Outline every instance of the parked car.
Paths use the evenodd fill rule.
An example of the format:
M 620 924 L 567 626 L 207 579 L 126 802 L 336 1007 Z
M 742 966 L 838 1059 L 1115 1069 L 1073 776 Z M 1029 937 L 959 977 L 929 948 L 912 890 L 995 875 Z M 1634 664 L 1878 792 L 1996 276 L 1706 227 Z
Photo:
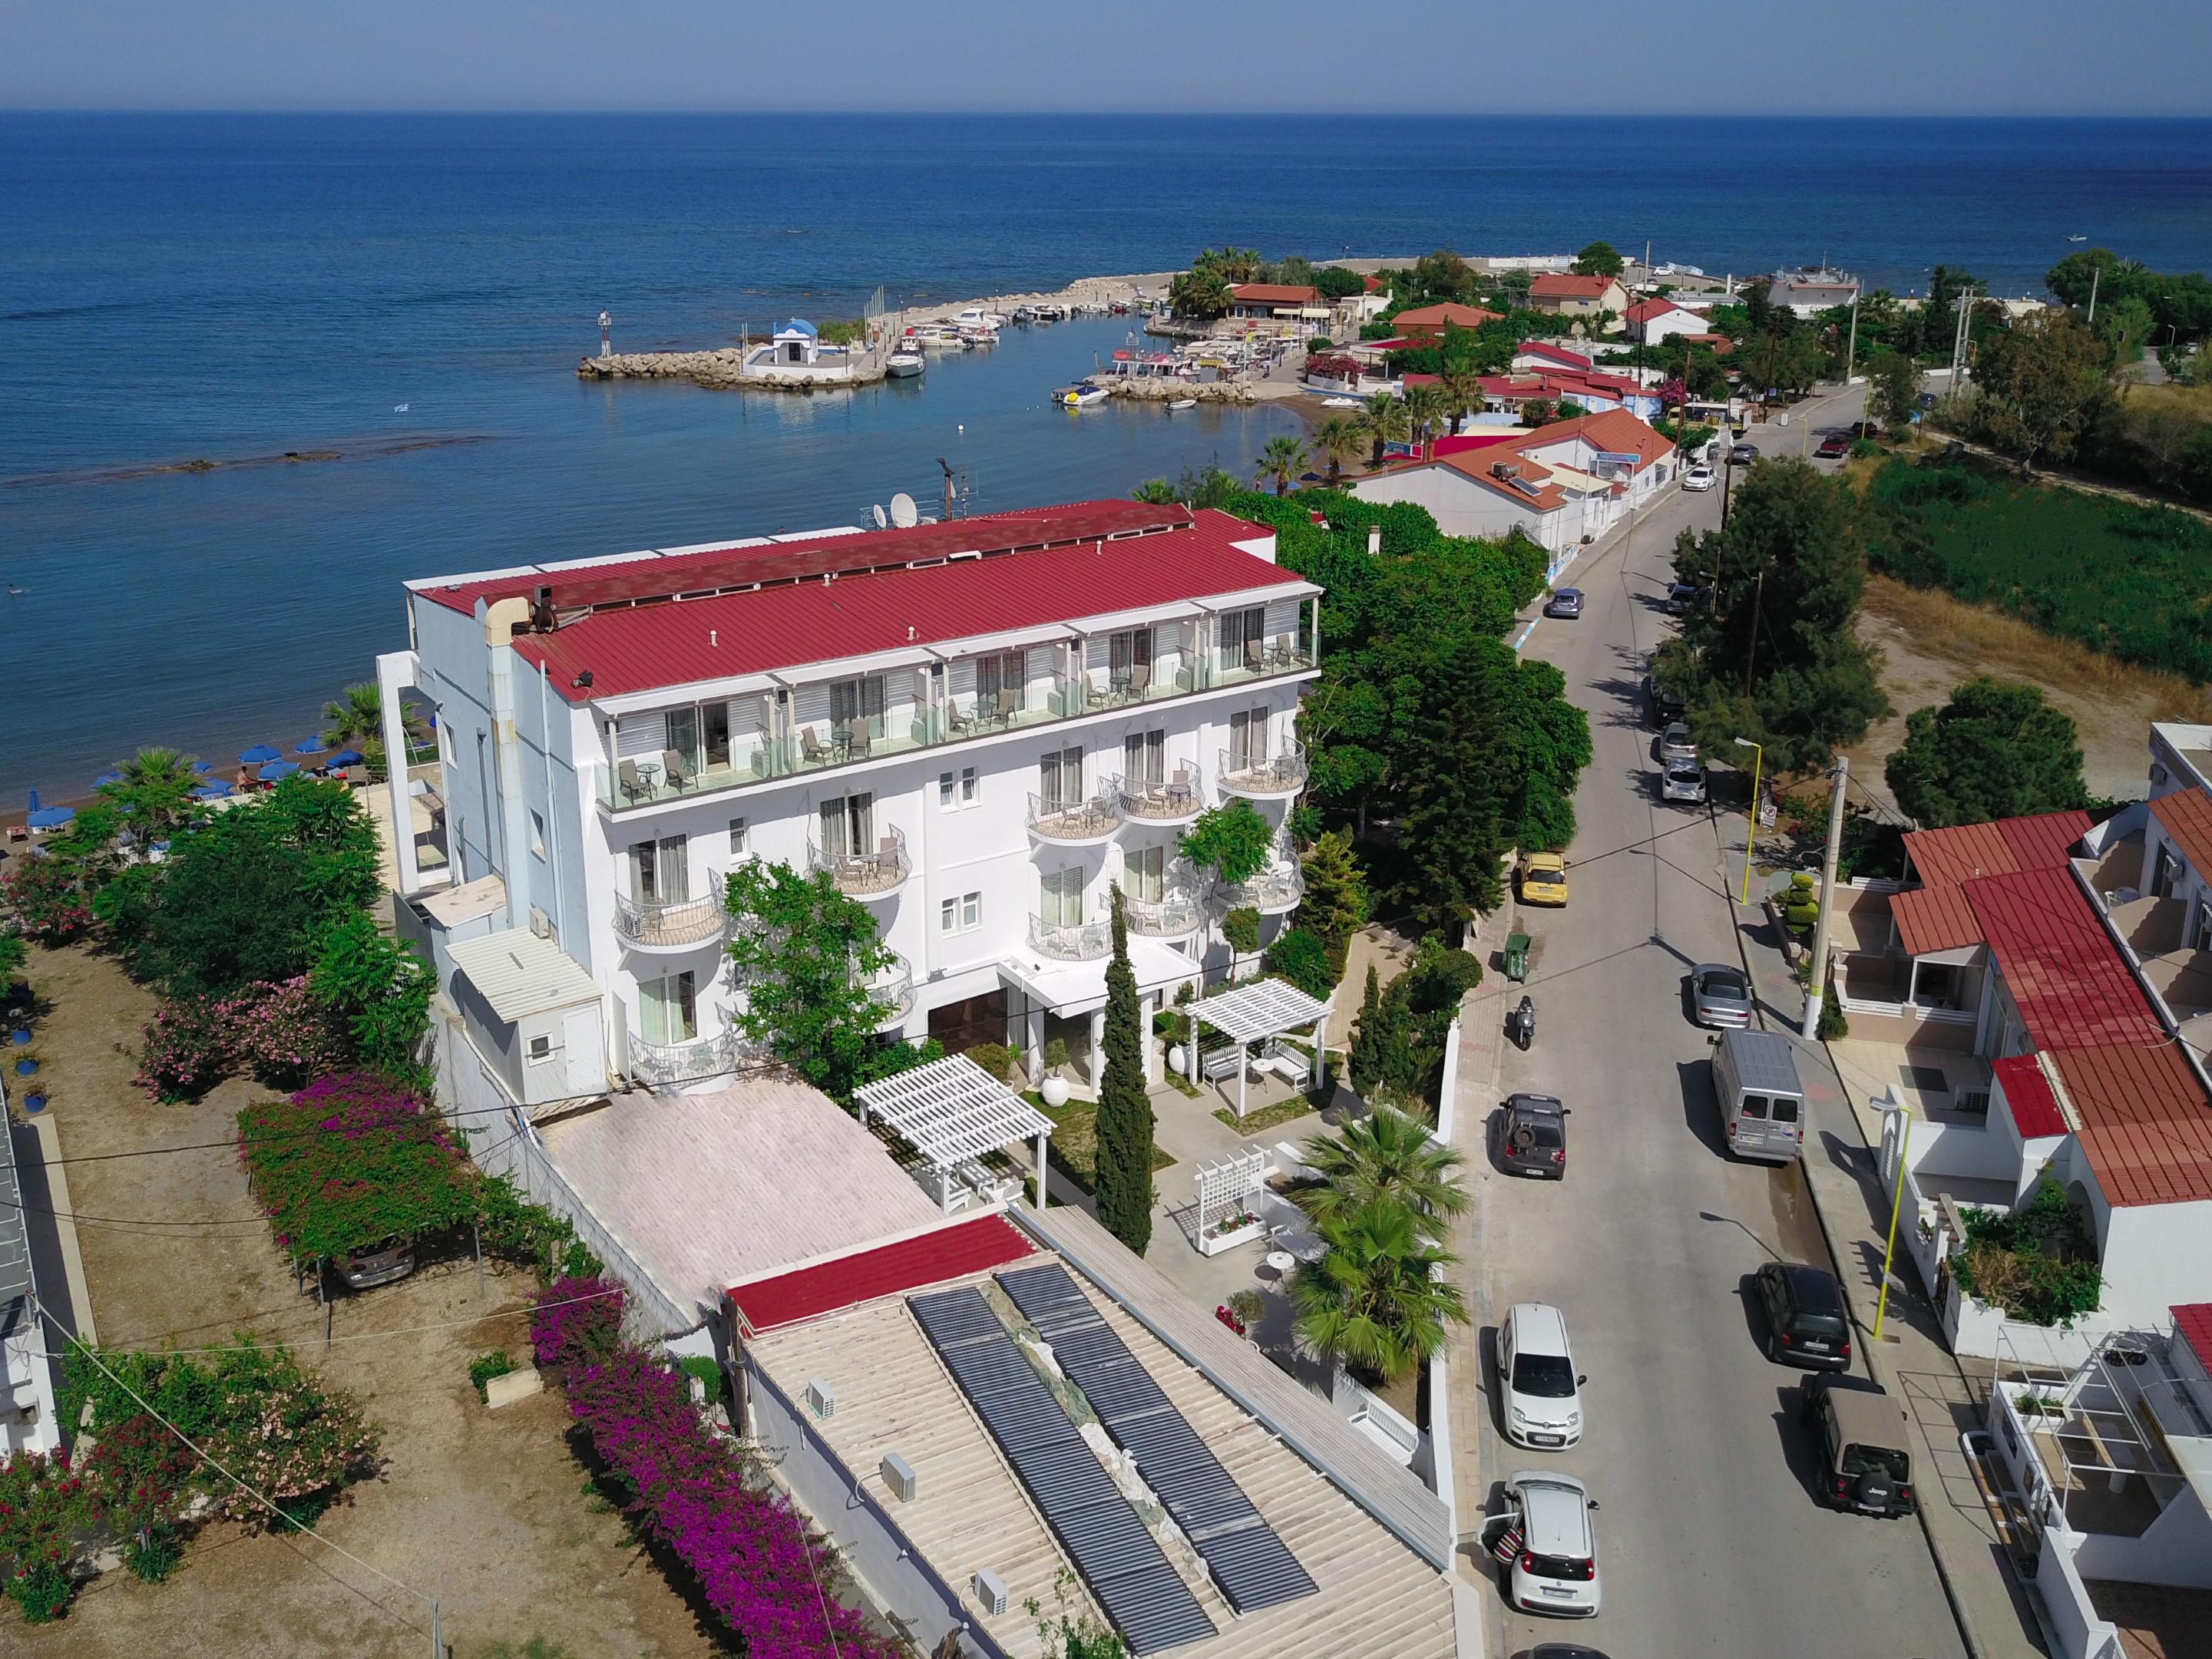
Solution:
M 1801 1390 L 1801 1420 L 1812 1434 L 1820 1462 L 1817 1487 L 1820 1500 L 1837 1510 L 1890 1518 L 1906 1516 L 1916 1511 L 1907 1418 L 1897 1401 L 1874 1382 L 1846 1376 L 1822 1376 L 1807 1379 Z
M 1501 1125 L 1502 1161 L 1510 1172 L 1533 1174 L 1541 1177 L 1563 1180 L 1566 1158 L 1565 1117 L 1570 1112 L 1557 1097 L 1517 1091 L 1507 1099 Z
M 1573 588 L 1561 588 L 1554 591 L 1544 608 L 1543 614 L 1547 617 L 1568 619 L 1580 618 L 1583 605 L 1583 595 L 1580 590 Z
M 1754 1280 L 1768 1331 L 1765 1351 L 1770 1361 L 1809 1370 L 1847 1370 L 1850 1365 L 1851 1346 L 1844 1302 L 1835 1278 L 1826 1271 L 1803 1264 L 1768 1261 L 1758 1269 Z
M 1759 460 L 1760 453 L 1756 447 L 1747 441 L 1733 444 L 1729 453 L 1729 463 L 1734 465 L 1748 466 L 1755 465 Z
M 1670 615 L 1682 615 L 1705 603 L 1707 592 L 1703 586 L 1694 584 L 1677 582 L 1670 585 L 1665 600 L 1665 608 Z
M 1933 409 L 1937 400 L 1936 393 L 1923 391 L 1917 396 L 1916 402 L 1918 407 L 1923 410 Z
M 1655 726 L 1662 728 L 1681 719 L 1686 711 L 1681 699 L 1661 687 L 1648 672 L 1644 678 L 1643 689 Z
M 362 1250 L 342 1253 L 336 1257 L 336 1266 L 344 1283 L 351 1289 L 361 1290 L 402 1279 L 410 1274 L 415 1265 L 410 1241 L 392 1239 Z
M 1498 1362 L 1505 1434 L 1516 1444 L 1534 1449 L 1565 1449 L 1582 1438 L 1583 1420 L 1578 1389 L 1587 1379 L 1577 1372 L 1564 1316 L 1558 1309 L 1543 1304 L 1523 1303 L 1509 1309 L 1498 1334 Z
M 1709 465 L 1699 464 L 1691 467 L 1682 475 L 1682 487 L 1686 490 L 1696 492 L 1708 491 L 1715 488 L 1717 481 L 1715 474 Z
M 1831 433 L 1821 440 L 1815 451 L 1817 456 L 1823 459 L 1838 459 L 1849 454 L 1852 439 L 1850 433 Z
M 1751 1023 L 1754 997 L 1747 977 L 1740 968 L 1717 963 L 1699 963 L 1692 969 L 1691 977 L 1694 1016 L 1698 1024 L 1712 1029 L 1747 1028 Z
M 1668 762 L 1661 775 L 1661 792 L 1662 799 L 1667 802 L 1703 805 L 1708 800 L 1705 773 L 1702 763 L 1693 759 L 1679 759 Z
M 1565 860 L 1558 853 L 1536 853 L 1525 855 L 1516 872 L 1516 884 L 1522 902 L 1561 907 L 1568 902 L 1569 891 Z
M 1869 420 L 1861 420 L 1853 422 L 1846 429 L 1851 437 L 1874 439 L 1881 435 L 1880 423 Z
M 1522 1544 L 1509 1570 L 1509 1600 L 1523 1611 L 1583 1617 L 1596 1615 L 1601 1607 L 1601 1587 L 1590 1515 L 1598 1508 L 1581 1480 L 1537 1471 L 1519 1471 L 1509 1477 L 1504 1497 Z
M 1698 757 L 1698 750 L 1686 722 L 1677 719 L 1667 726 L 1662 733 L 1659 741 L 1659 756 L 1663 763 L 1680 760 L 1695 762 Z

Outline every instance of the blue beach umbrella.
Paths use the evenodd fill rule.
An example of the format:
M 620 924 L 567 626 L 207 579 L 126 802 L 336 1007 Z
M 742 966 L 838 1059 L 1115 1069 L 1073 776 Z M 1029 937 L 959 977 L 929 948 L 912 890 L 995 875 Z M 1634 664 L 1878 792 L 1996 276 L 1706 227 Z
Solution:
M 319 735 L 312 735 L 295 745 L 294 752 L 300 755 L 313 756 L 324 753 L 325 746 Z
M 229 796 L 233 792 L 232 783 L 222 781 L 216 781 L 202 784 L 191 792 L 193 798 L 199 799 L 213 799 Z
M 242 764 L 257 765 L 282 759 L 282 751 L 269 744 L 258 744 L 241 752 L 239 757 Z
M 351 766 L 362 763 L 365 758 L 362 751 L 353 748 L 347 748 L 331 757 L 328 764 L 336 767 Z
M 212 763 L 204 760 L 194 760 L 190 764 L 189 770 L 195 774 L 203 775 L 212 771 Z
M 296 763 L 289 760 L 279 759 L 264 763 L 259 769 L 258 775 L 263 781 L 274 781 L 297 772 L 301 769 Z
M 26 821 L 27 827 L 34 830 L 56 828 L 69 823 L 74 817 L 74 810 L 65 806 L 42 808 L 38 791 L 33 788 L 28 794 L 28 810 Z
M 96 778 L 94 781 L 95 787 L 113 784 L 120 784 L 123 781 L 122 775 L 117 771 L 110 771 Z

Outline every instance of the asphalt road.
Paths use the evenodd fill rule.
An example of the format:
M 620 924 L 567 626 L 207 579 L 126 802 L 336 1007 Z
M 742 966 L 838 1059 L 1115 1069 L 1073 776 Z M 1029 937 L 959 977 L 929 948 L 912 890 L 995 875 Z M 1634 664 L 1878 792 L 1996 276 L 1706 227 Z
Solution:
M 1547 1301 L 1565 1310 L 1585 1385 L 1585 1440 L 1568 1452 L 1521 1451 L 1500 1437 L 1493 1407 L 1482 1445 L 1487 1508 L 1499 1508 L 1498 1483 L 1516 1468 L 1555 1468 L 1583 1479 L 1602 1506 L 1595 1518 L 1604 1610 L 1577 1625 L 1525 1616 L 1498 1602 L 1506 1656 L 1547 1640 L 1583 1640 L 1619 1659 L 1767 1659 L 1777 1653 L 1855 1659 L 1954 1659 L 1964 1651 L 1917 1525 L 1839 1515 L 1813 1501 L 1810 1447 L 1796 1419 L 1802 1374 L 1766 1362 L 1747 1278 L 1771 1256 L 1832 1267 L 1801 1174 L 1726 1157 L 1708 1077 L 1706 1035 L 1687 1020 L 1683 979 L 1695 962 L 1739 960 L 1734 894 L 1741 869 L 1743 784 L 1722 793 L 1719 815 L 1656 799 L 1653 731 L 1638 690 L 1644 655 L 1669 629 L 1661 605 L 1676 532 L 1718 523 L 1717 492 L 1666 496 L 1630 534 L 1565 577 L 1588 596 L 1579 622 L 1541 622 L 1524 648 L 1558 665 L 1591 720 L 1595 758 L 1580 785 L 1568 908 L 1521 913 L 1540 945 L 1529 988 L 1538 1011 L 1538 1039 L 1527 1055 L 1507 1048 L 1499 1096 L 1520 1087 L 1559 1096 L 1571 1108 L 1567 1177 L 1557 1184 L 1480 1171 L 1481 1231 L 1474 1279 L 1489 1372 L 1498 1318 L 1515 1301 Z M 1806 422 L 1753 431 L 1768 453 L 1798 453 Z M 1813 431 L 1856 418 L 1856 393 L 1812 411 Z M 1795 1011 L 1768 1011 L 1771 1024 L 1790 1024 Z

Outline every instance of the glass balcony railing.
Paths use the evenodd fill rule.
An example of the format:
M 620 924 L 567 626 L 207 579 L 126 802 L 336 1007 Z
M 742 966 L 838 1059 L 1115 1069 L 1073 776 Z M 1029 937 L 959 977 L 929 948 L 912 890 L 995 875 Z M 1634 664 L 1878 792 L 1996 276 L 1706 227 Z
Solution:
M 634 1037 L 629 1043 L 630 1070 L 639 1079 L 651 1085 L 666 1086 L 701 1080 L 732 1070 L 735 1060 L 735 1044 L 727 1034 L 716 1037 L 672 1044 L 655 1044 Z
M 1112 838 L 1121 827 L 1121 818 L 1109 793 L 1103 793 L 1071 801 L 1041 799 L 1036 793 L 1029 794 L 1026 823 L 1030 832 L 1041 841 L 1060 845 L 1074 846 L 1099 844 Z
M 728 917 L 719 897 L 712 896 L 677 902 L 665 902 L 619 896 L 616 900 L 615 926 L 617 935 L 632 946 L 653 951 L 686 948 L 720 939 L 726 931 Z
M 1073 924 L 1050 924 L 1032 912 L 1030 927 L 1030 944 L 1039 954 L 1063 961 L 1085 961 L 1103 958 L 1110 952 L 1110 923 L 1103 919 Z
M 1245 796 L 1279 797 L 1297 794 L 1305 785 L 1309 773 L 1308 758 L 1301 743 L 1288 740 L 1273 755 L 1257 755 L 1226 750 L 1219 751 L 1217 781 L 1223 792 Z
M 902 831 L 893 826 L 872 849 L 854 851 L 821 848 L 810 841 L 806 850 L 809 872 L 829 873 L 840 891 L 850 896 L 863 897 L 884 896 L 900 890 L 910 877 L 912 867 Z

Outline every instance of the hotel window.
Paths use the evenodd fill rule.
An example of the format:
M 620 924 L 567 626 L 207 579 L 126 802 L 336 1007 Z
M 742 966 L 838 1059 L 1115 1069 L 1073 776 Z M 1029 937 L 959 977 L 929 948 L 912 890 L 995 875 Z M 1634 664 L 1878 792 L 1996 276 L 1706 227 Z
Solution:
M 631 896 L 640 903 L 672 905 L 688 900 L 688 837 L 678 836 L 635 843 L 630 849 Z
M 706 767 L 711 769 L 727 769 L 731 762 L 730 706 L 726 701 L 702 705 L 702 714 L 704 732 L 704 760 Z
M 1164 844 L 1131 850 L 1124 854 L 1126 894 L 1130 898 L 1157 903 L 1164 898 L 1167 848 Z
M 532 1063 L 540 1063 L 551 1060 L 556 1052 L 552 1038 L 545 1034 L 531 1036 L 528 1045 L 527 1058 Z
M 1022 711 L 1027 676 L 1024 653 L 1018 651 L 986 654 L 977 659 L 977 708 L 986 716 L 1003 713 L 1010 714 Z
M 1084 875 L 1081 869 L 1073 867 L 1040 874 L 1040 919 L 1045 926 L 1055 927 L 1075 927 L 1082 922 Z
M 1082 753 L 1080 747 L 1072 747 L 1046 754 L 1040 762 L 1039 792 L 1041 805 L 1047 810 L 1058 810 L 1077 805 L 1084 799 Z
M 1241 771 L 1254 769 L 1269 758 L 1268 737 L 1269 713 L 1265 708 L 1234 713 L 1231 720 L 1231 750 L 1232 769 Z
M 875 851 L 872 793 L 857 793 L 823 802 L 819 809 L 819 848 L 824 854 L 836 859 Z
M 1133 789 L 1147 785 L 1157 786 L 1164 783 L 1164 744 L 1166 733 L 1164 728 L 1130 734 L 1124 738 L 1124 784 Z
M 699 710 L 694 707 L 665 711 L 666 747 L 680 757 L 687 771 L 696 775 L 700 769 L 700 726 Z M 725 749 L 726 752 L 726 711 L 725 708 Z
M 882 676 L 873 676 L 835 683 L 830 687 L 832 730 L 850 740 L 863 731 L 872 741 L 884 738 L 884 684 Z
M 730 819 L 728 827 L 729 853 L 732 858 L 744 857 L 748 852 L 748 826 L 746 818 L 740 817 Z
M 649 1044 L 663 1048 L 690 1042 L 697 1037 L 695 975 L 690 970 L 660 979 L 639 982 L 640 1036 Z
M 973 805 L 977 799 L 978 786 L 976 768 L 962 768 L 957 774 L 950 770 L 940 774 L 938 780 L 938 794 L 940 808 L 945 810 Z
M 979 782 L 977 769 L 971 766 L 962 769 L 960 781 L 960 804 L 964 806 L 975 805 L 979 798 Z
M 2191 949 L 2200 951 L 2212 950 L 2212 902 L 2200 897 L 2196 905 L 2190 941 Z
M 534 856 L 543 862 L 547 857 L 545 834 L 545 822 L 543 815 L 533 810 L 530 812 L 531 828 L 531 849 Z
M 1224 613 L 1218 619 L 1219 636 L 1217 661 L 1219 668 L 1224 670 L 1243 667 L 1258 668 L 1261 665 L 1265 630 L 1265 609 L 1255 607 L 1245 610 Z
M 2161 842 L 2157 849 L 2150 886 L 2152 896 L 2164 899 L 2172 896 L 2179 866 L 2170 847 Z
M 1109 637 L 1109 684 L 1117 692 L 1140 696 L 1148 689 L 1154 657 L 1154 633 L 1150 627 L 1115 633 Z
M 981 890 L 969 892 L 957 897 L 949 897 L 940 902 L 940 932 L 947 936 L 973 931 L 980 927 Z

